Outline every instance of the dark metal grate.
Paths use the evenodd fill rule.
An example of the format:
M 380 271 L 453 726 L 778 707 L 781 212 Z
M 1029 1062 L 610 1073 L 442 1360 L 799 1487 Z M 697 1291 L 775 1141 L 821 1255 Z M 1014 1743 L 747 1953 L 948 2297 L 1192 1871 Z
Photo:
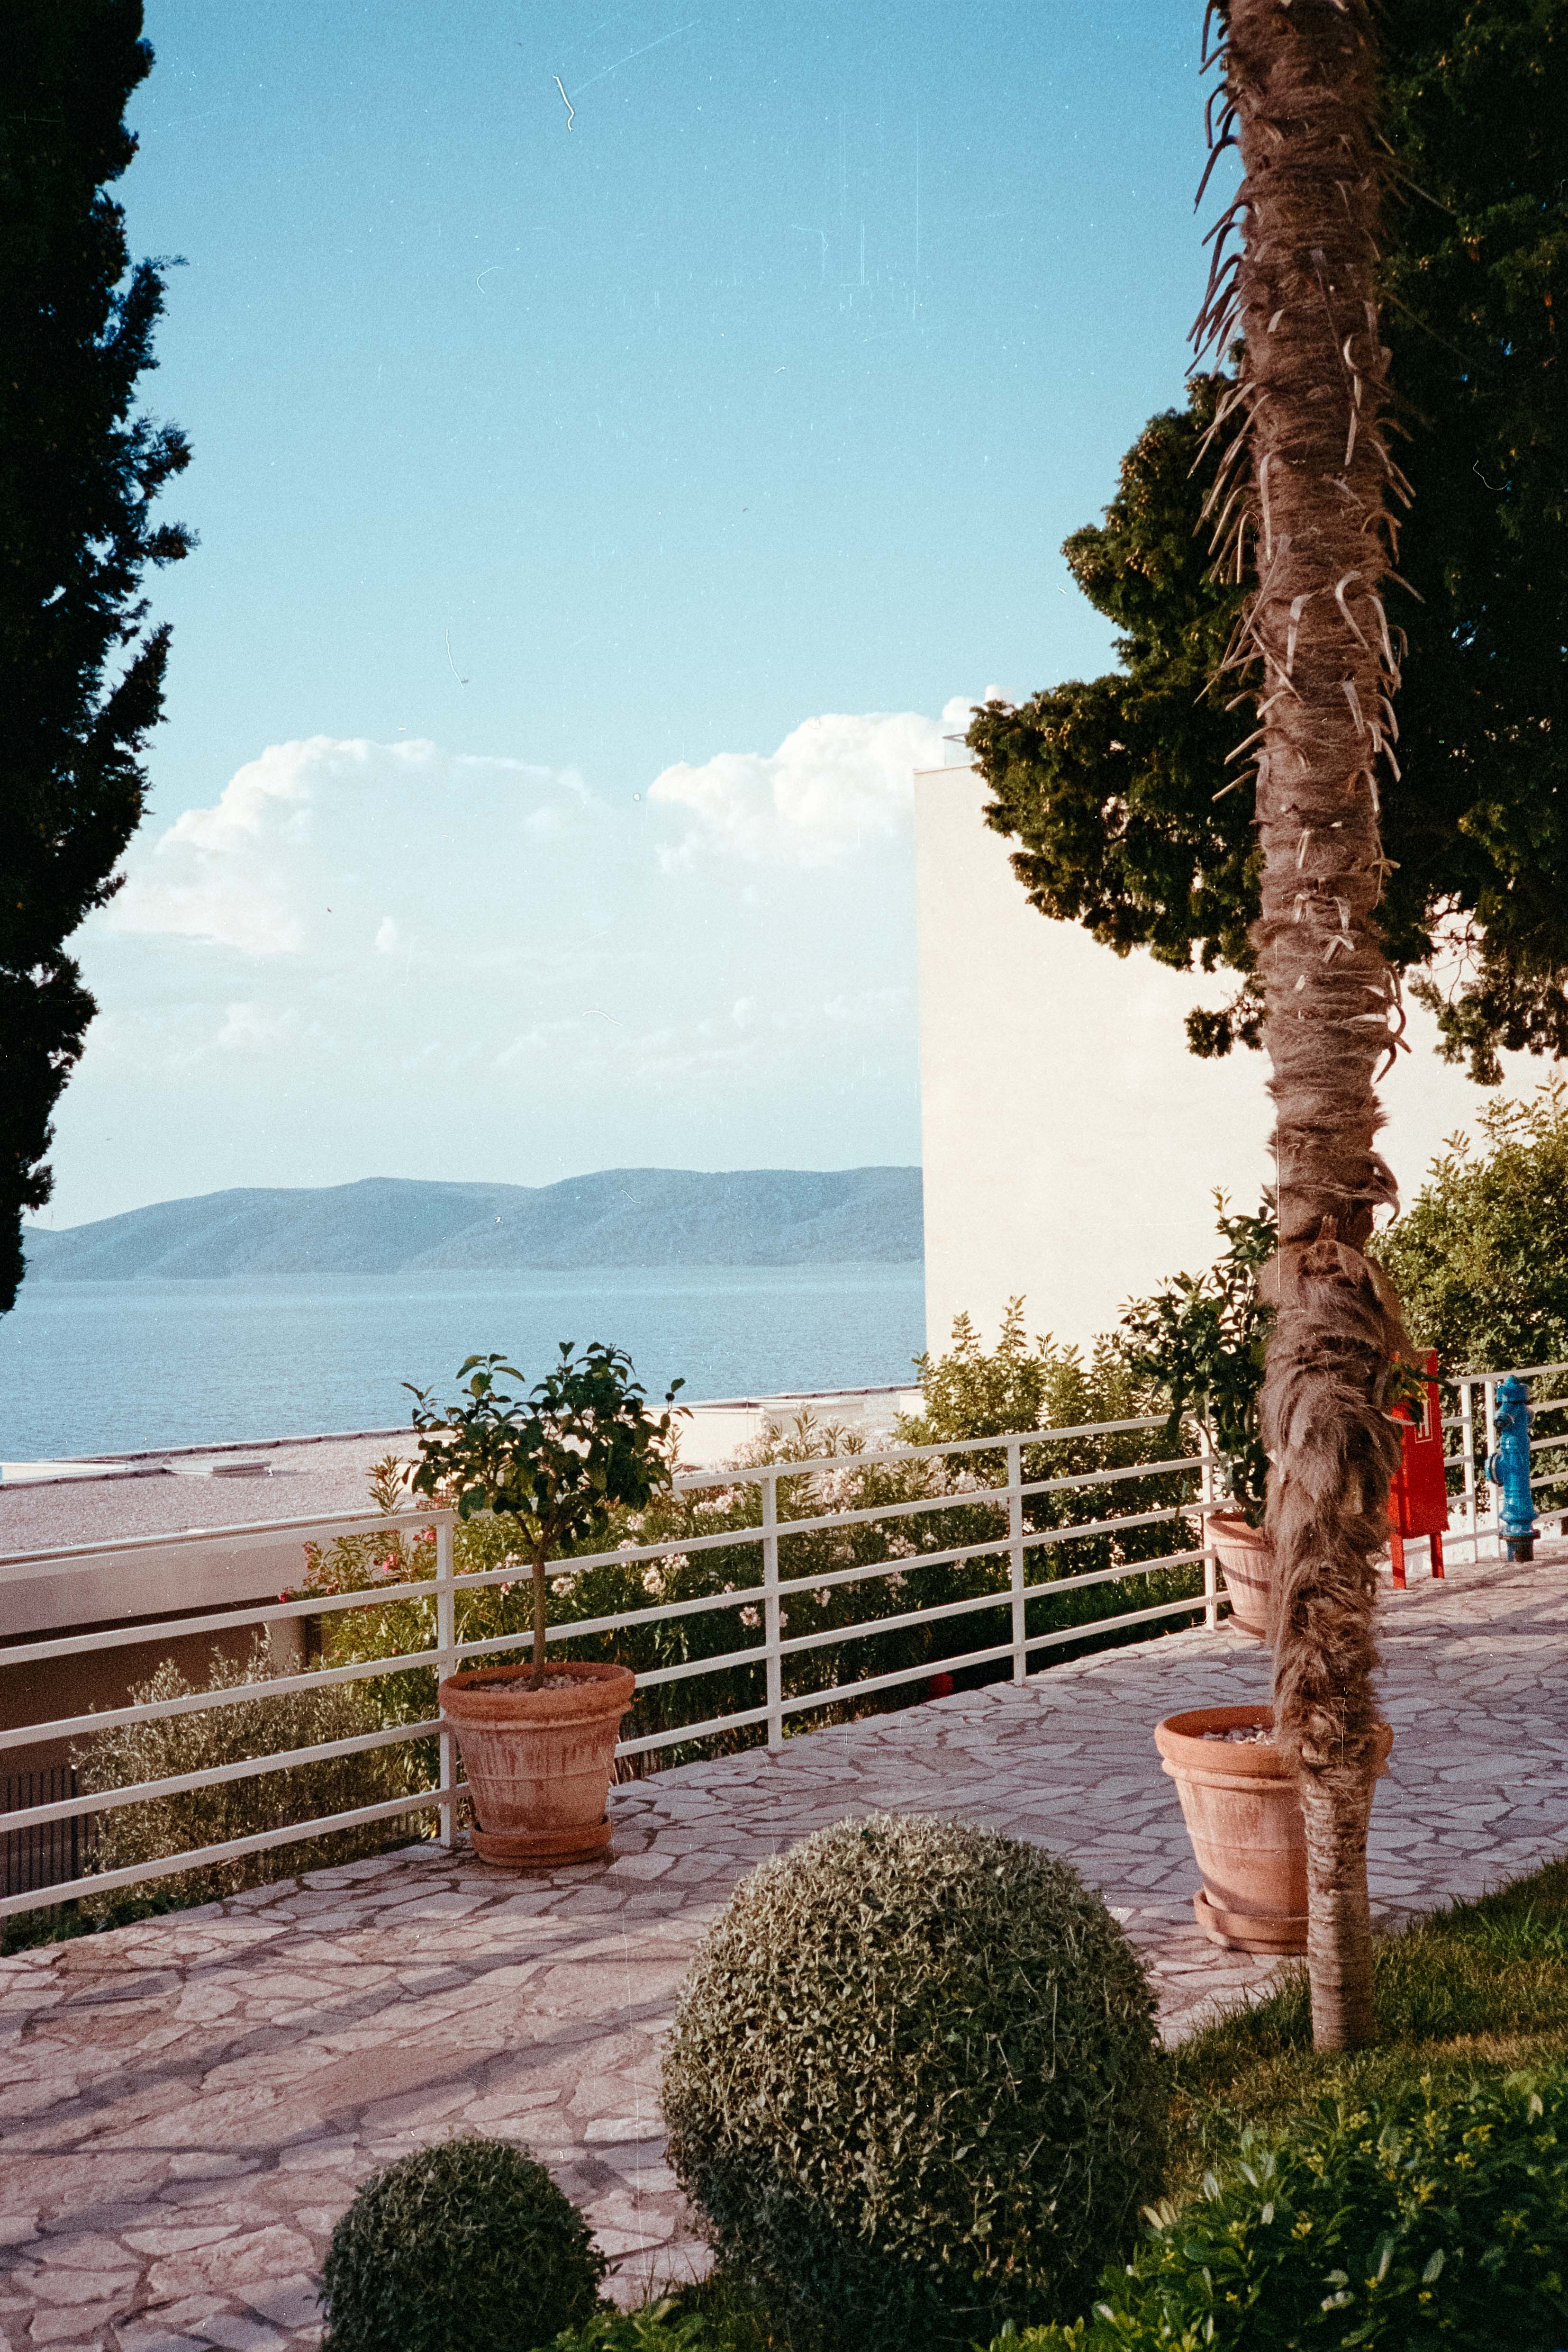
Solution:
M 97 1816 L 84 1814 L 10 1830 L 0 1840 L 0 1894 L 10 1895 L 33 1892 L 76 1878 L 87 1868 L 95 1840 Z M 66 1801 L 79 1795 L 76 1770 L 62 1765 L 47 1770 L 9 1777 L 0 1783 L 5 1812 Z

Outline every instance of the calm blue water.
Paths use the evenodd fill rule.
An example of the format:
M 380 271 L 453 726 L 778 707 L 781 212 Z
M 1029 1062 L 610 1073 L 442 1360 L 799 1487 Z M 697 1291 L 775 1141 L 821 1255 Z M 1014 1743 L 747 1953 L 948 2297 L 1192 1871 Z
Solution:
M 268 1278 L 206 1282 L 26 1283 L 14 1313 L 0 1319 L 0 1458 L 25 1459 L 397 1425 L 408 1420 L 403 1379 L 446 1391 L 466 1355 L 503 1349 L 530 1378 L 543 1370 L 559 1340 L 603 1339 L 628 1349 L 651 1397 L 683 1374 L 689 1399 L 903 1382 L 923 1341 L 923 1276 L 911 1265 Z

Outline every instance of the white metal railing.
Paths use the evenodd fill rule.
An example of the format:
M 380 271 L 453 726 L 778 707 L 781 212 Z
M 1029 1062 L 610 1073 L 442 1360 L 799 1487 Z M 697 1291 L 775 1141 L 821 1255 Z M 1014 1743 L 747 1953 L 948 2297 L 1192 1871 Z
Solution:
M 963 1668 L 1010 1660 L 1015 1682 L 1025 1681 L 1033 1654 L 1199 1611 L 1212 1631 L 1223 1604 L 1213 1549 L 1200 1543 L 1082 1572 L 1029 1580 L 1030 1558 L 1091 1538 L 1199 1518 L 1215 1508 L 1217 1459 L 1194 1454 L 1034 1480 L 1025 1479 L 1025 1451 L 1079 1440 L 1149 1434 L 1165 1425 L 1158 1416 L 915 1446 L 891 1445 L 845 1454 L 678 1475 L 677 1493 L 756 1487 L 759 1513 L 751 1524 L 551 1562 L 552 1580 L 610 1564 L 623 1567 L 739 1547 L 761 1551 L 761 1580 L 681 1601 L 550 1625 L 546 1638 L 556 1643 L 628 1632 L 710 1612 L 756 1607 L 762 1637 L 754 1645 L 639 1673 L 638 1690 L 742 1668 L 763 1668 L 763 1703 L 624 1740 L 616 1753 L 631 1758 L 764 1724 L 769 1747 L 781 1747 L 788 1719 Z M 156 1553 L 177 1559 L 182 1548 L 274 1550 L 286 1539 L 325 1547 L 346 1536 L 413 1532 L 434 1537 L 433 1573 L 395 1583 L 141 1622 L 0 1646 L 0 1668 L 46 1663 L 133 1644 L 272 1626 L 406 1601 L 433 1604 L 434 1640 L 422 1650 L 0 1729 L 1 1752 L 220 1707 L 431 1667 L 440 1679 L 471 1660 L 527 1649 L 526 1631 L 458 1642 L 457 1596 L 519 1580 L 518 1564 L 458 1573 L 449 1509 L 268 1521 L 244 1527 L 38 1551 L 0 1559 L 0 1611 L 5 1586 L 82 1575 Z M 200 1771 L 0 1813 L 0 1835 L 421 1738 L 438 1739 L 438 1775 L 428 1790 L 1 1897 L 1 1916 L 201 1867 L 404 1814 L 438 1811 L 442 1842 L 452 1843 L 459 1782 L 452 1738 L 434 1717 L 294 1750 L 265 1754 Z M 1005 1558 L 1006 1587 L 891 1615 L 786 1637 L 783 1604 L 795 1595 L 938 1566 Z M 919 1664 L 785 1696 L 785 1660 L 939 1622 L 1007 1610 L 1007 1639 Z M 790 1577 L 780 1574 L 780 1546 L 812 1534 L 982 1507 L 1005 1519 L 984 1539 Z M 1005 1456 L 1005 1483 L 963 1486 L 892 1502 L 780 1517 L 778 1482 L 874 1467 L 983 1454 Z M 1473 1561 L 1498 1553 L 1500 1537 L 1476 1461 L 1477 1391 L 1489 1451 L 1495 1443 L 1495 1388 L 1500 1373 L 1451 1379 L 1459 1406 L 1442 1424 L 1459 1433 L 1458 1542 Z M 1201 1593 L 1030 1634 L 1028 1601 L 1202 1564 Z M 1194 1497 L 1143 1511 L 1103 1511 L 1061 1527 L 1029 1527 L 1024 1507 L 1033 1496 L 1120 1489 L 1136 1481 L 1194 1474 Z M 1520 1377 L 1537 1383 L 1568 1372 L 1568 1364 L 1521 1368 Z M 1568 1486 L 1568 1465 L 1543 1469 L 1533 1485 Z M 1568 1431 L 1533 1441 L 1538 1451 L 1568 1446 Z M 1542 1414 L 1568 1411 L 1564 1395 L 1531 1404 Z
M 677 1494 L 756 1488 L 758 1513 L 750 1524 L 552 1561 L 551 1580 L 606 1565 L 628 1567 L 709 1551 L 746 1549 L 761 1554 L 761 1580 L 685 1600 L 549 1625 L 551 1643 L 628 1633 L 700 1614 L 755 1607 L 762 1637 L 752 1645 L 640 1672 L 638 1690 L 748 1667 L 763 1669 L 763 1702 L 627 1739 L 616 1752 L 633 1758 L 763 1724 L 769 1746 L 781 1747 L 791 1718 L 961 1669 L 1010 1659 L 1015 1681 L 1026 1679 L 1031 1656 L 1052 1648 L 1200 1612 L 1213 1628 L 1222 1603 L 1212 1549 L 1182 1542 L 1152 1557 L 1031 1581 L 1031 1555 L 1047 1559 L 1066 1544 L 1196 1518 L 1213 1503 L 1215 1464 L 1194 1454 L 1037 1479 L 1025 1478 L 1025 1452 L 1077 1440 L 1151 1434 L 1164 1423 L 1151 1417 L 909 1447 L 892 1444 L 844 1454 L 677 1475 Z M 433 1573 L 386 1583 L 42 1638 L 0 1647 L 0 1667 L 38 1664 L 126 1646 L 284 1624 L 401 1601 L 434 1603 L 434 1641 L 418 1650 L 133 1705 L 79 1713 L 0 1730 L 0 1751 L 16 1750 L 216 1708 L 428 1667 L 440 1678 L 491 1654 L 526 1651 L 527 1630 L 458 1642 L 458 1596 L 518 1581 L 518 1563 L 459 1573 L 454 1566 L 452 1511 L 432 1509 L 267 1521 L 252 1526 L 16 1554 L 0 1560 L 0 1612 L 6 1586 L 77 1577 L 146 1556 L 226 1548 L 276 1551 L 281 1538 L 323 1547 L 362 1534 L 434 1536 Z M 438 1777 L 428 1790 L 1 1897 L 0 1916 L 165 1876 L 404 1814 L 438 1811 L 441 1839 L 450 1844 L 460 1783 L 452 1738 L 434 1718 L 0 1814 L 0 1835 L 416 1739 L 438 1738 Z M 795 1595 L 980 1559 L 1006 1560 L 1005 1588 L 793 1636 L 784 1633 L 784 1604 Z M 910 1666 L 786 1695 L 784 1672 L 788 1659 L 985 1612 L 1007 1613 L 1008 1638 Z M 986 1454 L 1005 1458 L 1005 1482 L 963 1485 L 896 1500 L 780 1517 L 779 1481 Z M 979 1508 L 995 1512 L 998 1528 L 982 1539 L 790 1576 L 781 1573 L 781 1549 L 801 1537 Z M 1201 1564 L 1201 1592 L 1030 1634 L 1028 1601 Z M 1140 1510 L 1101 1509 L 1061 1527 L 1030 1527 L 1025 1510 L 1030 1498 L 1105 1489 L 1108 1505 L 1135 1481 L 1194 1475 L 1193 1499 Z

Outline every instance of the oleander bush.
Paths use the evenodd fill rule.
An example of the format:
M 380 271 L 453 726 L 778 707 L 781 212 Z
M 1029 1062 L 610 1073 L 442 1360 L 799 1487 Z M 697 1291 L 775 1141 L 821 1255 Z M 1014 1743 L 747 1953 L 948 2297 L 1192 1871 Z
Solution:
M 1415 2352 L 1427 2344 L 1458 2352 L 1552 2352 L 1568 2341 L 1568 2077 L 1560 2071 L 1536 2079 L 1524 2074 L 1444 2095 L 1428 2081 L 1382 2101 L 1330 2098 L 1279 2137 L 1247 2132 L 1236 2157 L 1190 2203 L 1156 2209 L 1154 2227 L 1125 2268 L 1106 2273 L 1101 2298 L 1079 2322 L 1005 2337 L 992 2352 Z
M 966 2346 L 1003 2324 L 1061 2317 L 1079 2309 L 1102 2263 L 1131 2243 L 1139 2208 L 1160 2186 L 1165 2091 L 1147 1979 L 1120 1928 L 1073 1870 L 1037 1847 L 949 1821 L 878 1815 L 821 1831 L 743 1879 L 689 1974 L 664 2061 L 670 2160 L 728 2272 L 752 2284 L 777 2311 L 856 2346 Z
M 605 2264 L 584 2220 L 537 2161 L 508 2142 L 459 2137 L 405 2156 L 366 2180 L 335 2228 L 322 2272 L 326 2329 L 322 2352 L 529 2352 L 593 2318 Z
M 736 1470 L 778 1465 L 776 1495 L 784 1640 L 870 1624 L 868 1636 L 795 1651 L 783 1664 L 785 1697 L 843 1688 L 847 1695 L 804 1719 L 802 1728 L 906 1706 L 952 1657 L 1012 1639 L 1006 1507 L 984 1494 L 1005 1480 L 1005 1449 L 882 1463 L 867 1458 L 866 1434 L 805 1414 L 742 1452 Z M 1022 1451 L 1025 1480 L 1048 1488 L 1025 1497 L 1025 1528 L 1054 1536 L 1088 1517 L 1100 1531 L 1029 1547 L 1029 1580 L 1046 1588 L 1026 1603 L 1027 1635 L 1057 1637 L 1036 1661 L 1112 1644 L 1190 1621 L 1185 1613 L 1075 1638 L 1078 1627 L 1163 1603 L 1201 1602 L 1202 1571 L 1193 1561 L 1157 1564 L 1193 1547 L 1179 1509 L 1195 1493 L 1193 1475 L 1142 1469 L 1171 1454 L 1164 1431 L 1088 1430 L 1075 1438 L 1034 1438 Z M 1123 1422 L 1163 1407 L 1113 1341 L 1100 1342 L 1089 1358 L 1026 1336 L 1021 1301 L 1013 1301 L 992 1350 L 961 1315 L 945 1355 L 918 1360 L 921 1408 L 895 1424 L 896 1444 L 923 1446 L 1057 1426 Z M 658 1492 L 643 1509 L 620 1511 L 589 1549 L 617 1556 L 550 1578 L 546 1615 L 553 1627 L 752 1591 L 763 1580 L 759 1486 L 742 1478 L 697 1493 Z M 620 1662 L 640 1675 L 741 1653 L 760 1642 L 761 1610 L 744 1598 L 687 1617 L 552 1643 L 556 1656 Z M 496 1583 L 457 1594 L 459 1641 L 515 1640 L 521 1660 L 531 1638 L 530 1570 L 507 1518 L 475 1516 L 453 1530 L 458 1571 L 494 1573 Z M 434 1572 L 434 1533 L 403 1523 L 307 1549 L 300 1595 L 366 1591 L 427 1581 Z M 626 1736 L 636 1738 L 758 1707 L 766 1696 L 762 1663 L 728 1666 L 639 1689 Z M 435 1642 L 434 1600 L 415 1596 L 322 1617 L 323 1663 L 339 1665 L 428 1651 Z M 415 1667 L 377 1679 L 374 1702 L 387 1723 L 426 1720 L 434 1711 L 435 1673 Z M 640 1769 L 749 1747 L 766 1738 L 765 1725 L 747 1724 L 693 1747 L 674 1743 Z M 407 1509 L 406 1466 L 391 1457 L 377 1466 L 371 1495 L 381 1509 Z M 896 1509 L 900 1517 L 791 1532 L 805 1518 Z M 685 1540 L 727 1533 L 757 1538 L 719 1549 L 683 1549 Z M 948 1619 L 927 1613 L 942 1603 L 984 1601 L 996 1604 Z M 1077 1483 L 1102 1470 L 1122 1475 L 1100 1493 Z M 899 1673 L 910 1680 L 861 1695 L 854 1686 Z M 626 1556 L 648 1544 L 677 1547 L 656 1561 Z M 1119 1570 L 1104 1582 L 1074 1588 L 1072 1577 Z M 945 1496 L 964 1498 L 947 1509 L 918 1507 Z M 840 1456 L 831 1472 L 804 1465 Z
M 81 1793 L 94 1793 L 195 1773 L 256 1758 L 372 1733 L 382 1727 L 376 1703 L 361 1684 L 268 1694 L 276 1672 L 264 1634 L 258 1633 L 247 1655 L 234 1659 L 214 1651 L 205 1688 L 257 1694 L 197 1711 L 92 1734 L 71 1752 Z M 197 1848 L 414 1793 L 431 1783 L 418 1758 L 399 1744 L 295 1766 L 102 1812 L 90 1866 L 100 1874 Z M 205 1903 L 253 1885 L 377 1853 L 419 1837 L 430 1817 L 415 1811 L 147 1881 L 146 1888 L 85 1896 L 79 1908 L 86 1918 L 111 1925 L 140 1911 Z M 147 1681 L 132 1688 L 131 1704 L 141 1706 L 188 1696 L 198 1687 L 167 1659 Z

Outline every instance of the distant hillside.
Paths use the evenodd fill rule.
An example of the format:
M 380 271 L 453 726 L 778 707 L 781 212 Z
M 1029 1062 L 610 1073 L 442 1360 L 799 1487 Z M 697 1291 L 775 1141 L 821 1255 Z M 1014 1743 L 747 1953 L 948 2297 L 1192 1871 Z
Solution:
M 199 1278 L 310 1272 L 383 1274 L 444 1269 L 479 1271 L 912 1262 L 922 1256 L 921 1170 L 915 1167 L 877 1167 L 838 1171 L 616 1170 L 579 1177 L 542 1188 L 382 1179 L 323 1189 L 239 1189 L 156 1204 L 75 1228 L 25 1230 L 29 1280 Z

